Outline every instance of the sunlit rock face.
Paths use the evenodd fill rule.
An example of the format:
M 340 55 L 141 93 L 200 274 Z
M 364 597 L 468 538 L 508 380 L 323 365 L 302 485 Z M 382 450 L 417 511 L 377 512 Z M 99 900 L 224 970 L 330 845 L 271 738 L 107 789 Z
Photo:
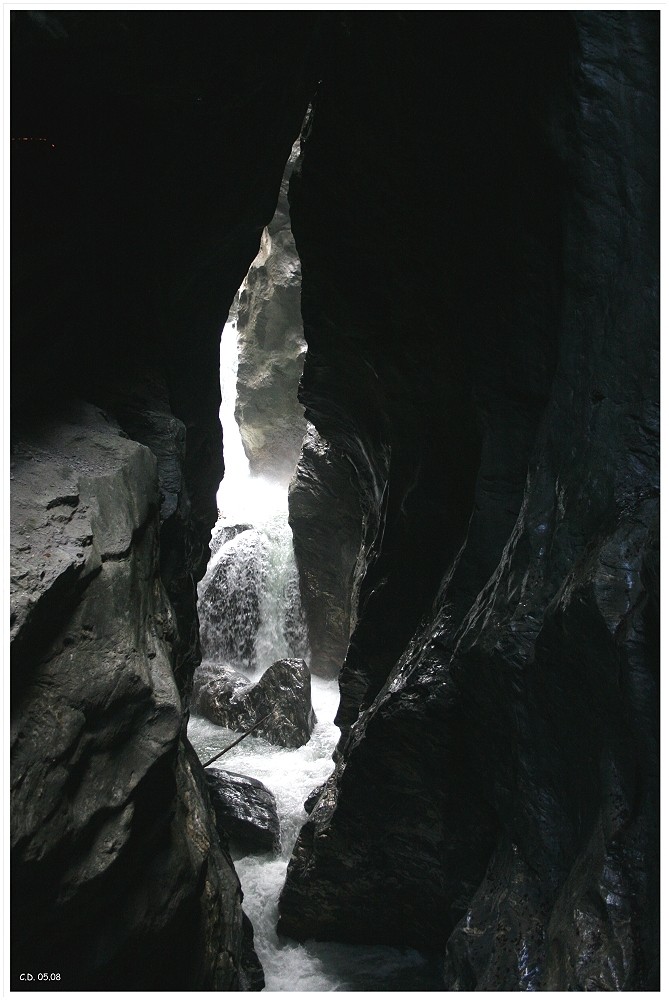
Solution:
M 306 352 L 301 315 L 301 268 L 291 228 L 288 195 L 291 174 L 299 168 L 300 140 L 295 143 L 285 169 L 275 215 L 262 235 L 261 248 L 244 281 L 236 306 L 239 359 L 235 413 L 251 472 L 289 485 L 290 520 L 311 652 L 311 671 L 321 676 L 337 676 L 344 661 L 352 628 L 360 573 L 356 575 L 363 533 L 360 484 L 347 455 L 320 438 L 314 427 L 307 424 L 297 394 Z
M 658 983 L 657 826 L 658 492 L 657 16 L 653 13 L 504 14 L 387 15 L 381 35 L 374 15 L 348 15 L 315 102 L 300 173 L 292 185 L 293 228 L 303 267 L 303 312 L 308 348 L 301 398 L 320 435 L 345 451 L 368 484 L 368 509 L 380 525 L 367 558 L 354 631 L 341 678 L 343 732 L 337 769 L 298 839 L 280 906 L 280 931 L 297 936 L 445 946 L 448 989 L 654 989 Z
M 301 285 L 301 270 L 290 225 L 287 187 L 300 149 L 296 142 L 286 165 L 274 217 L 263 233 L 260 250 L 250 268 L 239 295 L 237 318 L 239 354 L 236 417 L 252 473 L 287 483 L 293 474 L 306 428 L 303 409 L 297 398 L 297 386 L 301 376 L 306 347 L 303 335 L 300 303 Z

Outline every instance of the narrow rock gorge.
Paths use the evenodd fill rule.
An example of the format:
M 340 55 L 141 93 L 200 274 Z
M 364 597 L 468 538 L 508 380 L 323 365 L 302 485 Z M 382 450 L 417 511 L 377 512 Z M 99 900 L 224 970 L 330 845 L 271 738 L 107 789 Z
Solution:
M 220 333 L 245 275 L 237 314 L 242 341 L 238 415 L 249 458 L 287 483 L 305 437 L 290 489 L 290 516 L 314 674 L 339 678 L 338 742 L 330 778 L 309 801 L 280 899 L 278 932 L 288 937 L 427 950 L 437 956 L 443 988 L 451 990 L 654 990 L 659 988 L 659 238 L 659 17 L 657 11 L 12 11 L 12 448 L 11 489 L 12 989 L 257 990 L 264 984 L 237 874 L 208 780 L 187 736 L 194 673 L 201 660 L 196 584 L 204 577 L 225 457 L 218 418 Z M 300 377 L 299 405 L 277 413 L 275 386 Z M 300 267 L 277 258 L 292 226 Z

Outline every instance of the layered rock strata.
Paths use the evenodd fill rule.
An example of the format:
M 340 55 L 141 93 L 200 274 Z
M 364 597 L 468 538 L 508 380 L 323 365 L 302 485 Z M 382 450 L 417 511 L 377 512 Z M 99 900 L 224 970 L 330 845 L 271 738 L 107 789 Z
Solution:
M 389 14 L 382 43 L 371 16 L 350 14 L 319 93 L 291 197 L 293 227 L 303 266 L 303 309 L 308 350 L 301 394 L 309 419 L 376 487 L 379 530 L 368 555 L 354 631 L 340 681 L 342 738 L 337 768 L 298 839 L 280 904 L 280 931 L 296 936 L 447 946 L 446 985 L 452 989 L 654 989 L 658 984 L 657 727 L 658 614 L 657 453 L 657 17 L 648 13 L 545 14 L 448 15 L 439 27 L 429 16 Z

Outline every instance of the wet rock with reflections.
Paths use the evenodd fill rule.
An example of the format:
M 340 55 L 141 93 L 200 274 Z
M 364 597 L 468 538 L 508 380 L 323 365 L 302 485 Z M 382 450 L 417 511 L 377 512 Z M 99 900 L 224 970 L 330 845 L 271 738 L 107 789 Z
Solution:
M 248 730 L 264 717 L 269 716 L 255 731 L 255 735 L 261 736 L 273 744 L 286 747 L 298 747 L 307 744 L 317 720 L 311 702 L 311 676 L 304 660 L 289 658 L 277 661 L 268 668 L 257 683 L 244 685 L 242 676 L 229 668 L 220 668 L 220 674 L 212 675 L 199 692 L 197 705 L 200 712 L 214 723 L 238 731 Z
M 358 560 L 362 542 L 362 510 L 355 470 L 343 451 L 333 446 L 319 435 L 315 427 L 310 424 L 303 441 L 301 455 L 289 489 L 289 520 L 293 531 L 295 555 L 299 573 L 300 588 L 308 630 L 314 673 L 326 677 L 337 677 L 345 657 L 350 636 L 355 623 L 359 579 Z
M 310 815 L 313 811 L 321 796 L 325 788 L 325 784 L 321 784 L 312 790 L 304 801 L 303 806 L 306 813 Z
M 216 721 L 213 716 L 221 717 L 222 705 L 230 701 L 237 692 L 244 690 L 251 684 L 249 678 L 237 671 L 233 667 L 206 662 L 201 664 L 194 678 L 192 705 L 194 711 Z M 220 725 L 228 725 L 228 723 L 216 722 Z
M 215 813 L 217 829 L 223 840 L 229 839 L 252 852 L 280 851 L 280 827 L 275 797 L 271 791 L 259 780 L 227 770 L 223 766 L 211 765 L 205 771 Z
M 370 543 L 353 632 L 342 671 L 337 769 L 298 838 L 279 905 L 280 932 L 297 937 L 447 948 L 444 988 L 453 991 L 629 991 L 659 988 L 658 582 L 658 247 L 653 219 L 657 202 L 658 25 L 654 12 L 572 12 L 447 23 L 384 19 L 384 46 L 378 45 L 378 27 L 354 18 L 308 136 L 302 168 L 291 189 L 292 220 L 303 266 L 302 308 L 309 347 L 299 395 L 319 433 L 343 449 L 380 489 L 370 495 L 379 528 Z M 468 94 L 444 100 L 447 80 L 469 80 Z M 412 160 L 393 156 L 411 129 Z M 484 151 L 494 133 L 497 139 L 494 177 Z M 536 200 L 527 190 L 540 177 Z

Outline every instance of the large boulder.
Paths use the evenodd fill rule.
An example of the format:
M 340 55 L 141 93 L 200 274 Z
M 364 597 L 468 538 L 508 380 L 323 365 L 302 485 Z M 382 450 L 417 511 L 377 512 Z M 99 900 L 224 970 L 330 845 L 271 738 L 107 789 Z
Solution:
M 254 735 L 261 736 L 274 744 L 287 747 L 298 747 L 307 744 L 316 722 L 311 700 L 311 677 L 305 662 L 299 659 L 282 659 L 271 665 L 257 682 L 250 684 L 229 668 L 222 668 L 218 677 L 214 671 L 199 692 L 198 710 L 214 723 L 238 731 L 246 731 L 265 716 L 270 716 L 255 730 Z
M 227 770 L 219 764 L 215 763 L 206 768 L 205 772 L 216 817 L 217 828 L 222 838 L 228 838 L 234 843 L 252 852 L 280 851 L 280 826 L 275 798 L 272 792 L 259 780 Z

